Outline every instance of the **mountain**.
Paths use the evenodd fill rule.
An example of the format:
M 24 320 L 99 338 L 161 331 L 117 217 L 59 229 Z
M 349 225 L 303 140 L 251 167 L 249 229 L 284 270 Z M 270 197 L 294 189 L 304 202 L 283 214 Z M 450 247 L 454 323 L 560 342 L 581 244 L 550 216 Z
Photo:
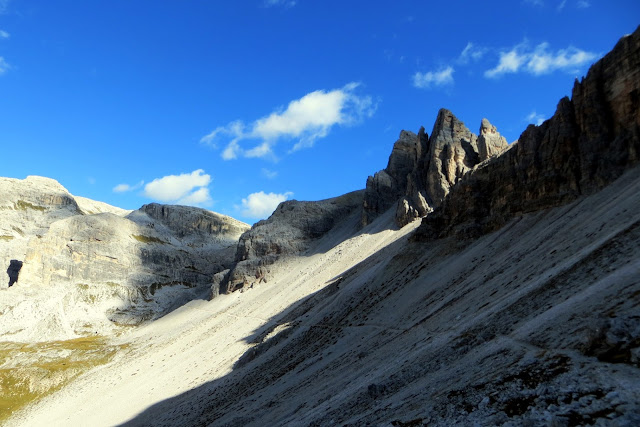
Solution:
M 212 275 L 230 266 L 233 261 L 238 238 L 249 226 L 231 218 L 198 208 L 152 204 L 146 205 L 135 211 L 127 211 L 87 199 L 75 197 L 54 180 L 38 177 L 29 177 L 24 180 L 0 178 L 0 227 L 3 240 L 0 250 L 9 279 L 5 284 L 12 286 L 0 294 L 1 302 L 5 308 L 0 325 L 0 334 L 21 341 L 67 339 L 90 334 L 111 332 L 118 325 L 130 325 L 161 316 L 190 300 L 209 293 Z
M 397 205 L 396 224 L 401 227 L 416 218 L 422 217 L 440 205 L 454 185 L 468 172 L 481 163 L 499 154 L 508 148 L 507 142 L 487 119 L 482 119 L 479 136 L 474 134 L 452 113 L 444 108 L 439 111 L 430 139 L 422 127 L 417 135 L 408 131 L 402 131 L 399 138 L 394 145 L 387 167 L 367 179 L 363 209 L 362 224 L 367 225 L 377 216 L 391 207 Z
M 640 29 L 620 40 L 613 50 L 592 66 L 586 77 L 575 84 L 571 98 L 562 98 L 553 117 L 539 126 L 529 126 L 515 143 L 508 146 L 489 122 L 482 119 L 479 136 L 472 134 L 449 110 L 440 110 L 430 138 L 422 128 L 417 134 L 403 131 L 393 148 L 387 168 L 367 180 L 366 190 L 318 202 L 283 202 L 270 218 L 243 232 L 228 268 L 213 274 L 212 301 L 195 300 L 112 340 L 130 345 L 118 358 L 91 371 L 11 419 L 9 425 L 314 425 L 638 425 L 640 421 L 640 186 Z M 73 203 L 56 195 L 62 218 L 48 228 L 77 218 Z M 148 234 L 150 240 L 179 235 L 177 223 L 170 234 Z

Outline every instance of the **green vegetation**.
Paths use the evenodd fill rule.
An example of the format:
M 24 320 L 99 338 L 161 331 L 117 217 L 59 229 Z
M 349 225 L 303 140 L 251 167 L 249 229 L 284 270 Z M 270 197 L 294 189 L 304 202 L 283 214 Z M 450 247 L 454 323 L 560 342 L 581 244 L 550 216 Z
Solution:
M 131 236 L 140 242 L 145 243 L 152 243 L 167 244 L 167 242 L 155 237 L 140 235 L 133 235 Z
M 16 210 L 21 210 L 25 211 L 28 209 L 36 210 L 41 212 L 45 212 L 47 210 L 45 207 L 41 206 L 34 205 L 28 202 L 22 200 L 18 200 L 14 206 Z
M 58 341 L 30 344 L 11 342 L 0 342 L 0 424 L 7 420 L 13 412 L 61 388 L 70 381 L 90 369 L 109 362 L 118 351 L 124 349 L 126 345 L 109 345 L 105 338 L 100 336 L 91 336 L 63 341 Z
M 13 239 L 15 237 L 8 235 L 0 235 L 0 241 L 9 241 Z

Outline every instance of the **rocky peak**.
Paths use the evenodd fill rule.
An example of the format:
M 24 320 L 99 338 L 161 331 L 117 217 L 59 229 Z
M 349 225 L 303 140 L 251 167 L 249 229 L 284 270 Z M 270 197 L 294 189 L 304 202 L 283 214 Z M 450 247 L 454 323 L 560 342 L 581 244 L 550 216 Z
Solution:
M 417 240 L 454 235 L 464 238 L 474 237 L 500 228 L 509 220 L 524 213 L 561 205 L 599 190 L 619 177 L 624 171 L 640 163 L 640 26 L 633 34 L 620 40 L 612 51 L 592 66 L 584 79 L 575 83 L 571 98 L 560 99 L 554 116 L 539 126 L 529 125 L 514 147 L 463 178 L 438 208 L 424 220 L 416 235 Z
M 480 129 L 480 137 L 474 134 L 449 110 L 441 109 L 434 124 L 430 139 L 422 127 L 417 134 L 407 131 L 402 131 L 392 150 L 387 168 L 368 178 L 365 192 L 362 225 L 367 225 L 381 213 L 396 205 L 396 224 L 401 227 L 416 218 L 423 217 L 441 203 L 451 188 L 468 172 L 481 162 L 502 152 L 507 146 L 506 141 L 487 119 L 483 119 Z
M 477 136 L 470 131 L 450 110 L 440 109 L 429 142 L 430 153 L 428 158 L 427 177 L 427 191 L 432 202 L 432 207 L 437 206 L 449 192 L 449 188 L 455 184 L 462 176 L 480 162 L 480 158 L 477 146 Z
M 398 139 L 394 144 L 386 169 L 380 171 L 367 179 L 366 190 L 364 195 L 362 224 L 367 225 L 381 213 L 393 206 L 402 196 L 418 196 L 411 190 L 416 189 L 419 193 L 419 188 L 424 187 L 419 182 L 419 177 L 417 173 L 420 169 L 419 164 L 427 150 L 428 137 L 422 127 L 417 134 L 405 130 L 401 131 Z
M 488 119 L 482 118 L 477 144 L 478 146 L 478 150 L 480 157 L 486 159 L 498 155 L 504 151 L 508 146 L 506 139 L 499 134 L 495 126 L 490 123 Z

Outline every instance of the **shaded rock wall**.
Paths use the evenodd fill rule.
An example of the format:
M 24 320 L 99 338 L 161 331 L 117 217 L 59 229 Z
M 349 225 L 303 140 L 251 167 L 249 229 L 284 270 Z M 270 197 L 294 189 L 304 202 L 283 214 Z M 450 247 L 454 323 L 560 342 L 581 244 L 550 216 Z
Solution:
M 267 266 L 282 257 L 300 254 L 309 248 L 312 242 L 320 238 L 355 211 L 361 209 L 363 192 L 358 190 L 335 198 L 313 202 L 291 200 L 281 203 L 270 217 L 257 223 L 240 237 L 235 258 L 235 267 L 221 277 L 216 277 L 212 291 L 213 298 L 219 293 L 229 293 L 247 286 L 266 280 Z
M 560 205 L 600 189 L 617 178 L 629 167 L 638 163 L 640 148 L 640 28 L 632 34 L 620 40 L 612 51 L 591 67 L 585 79 L 575 82 L 571 99 L 566 97 L 560 100 L 554 116 L 539 126 L 530 125 L 522 134 L 518 142 L 505 153 L 466 175 L 452 190 L 441 206 L 426 218 L 416 234 L 417 240 L 454 235 L 465 238 L 473 237 L 498 229 L 510 219 L 523 213 Z

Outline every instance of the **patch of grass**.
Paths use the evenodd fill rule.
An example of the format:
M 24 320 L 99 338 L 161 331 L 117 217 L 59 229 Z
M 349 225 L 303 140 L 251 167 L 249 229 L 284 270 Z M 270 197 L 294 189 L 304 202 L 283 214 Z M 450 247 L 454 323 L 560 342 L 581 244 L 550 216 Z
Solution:
M 9 235 L 0 235 L 0 241 L 11 241 L 14 237 Z
M 34 205 L 28 202 L 22 200 L 18 200 L 15 204 L 14 206 L 16 210 L 21 210 L 26 211 L 27 209 L 36 210 L 41 212 L 45 212 L 47 210 L 45 207 L 41 206 Z
M 167 242 L 155 237 L 140 235 L 133 235 L 131 236 L 137 240 L 137 241 L 148 244 L 148 243 L 152 243 L 167 244 Z
M 0 424 L 4 423 L 14 412 L 37 400 L 58 390 L 73 379 L 90 369 L 109 362 L 118 351 L 124 349 L 127 345 L 110 345 L 102 336 L 91 336 L 63 341 L 55 341 L 31 344 L 11 342 L 0 342 Z

